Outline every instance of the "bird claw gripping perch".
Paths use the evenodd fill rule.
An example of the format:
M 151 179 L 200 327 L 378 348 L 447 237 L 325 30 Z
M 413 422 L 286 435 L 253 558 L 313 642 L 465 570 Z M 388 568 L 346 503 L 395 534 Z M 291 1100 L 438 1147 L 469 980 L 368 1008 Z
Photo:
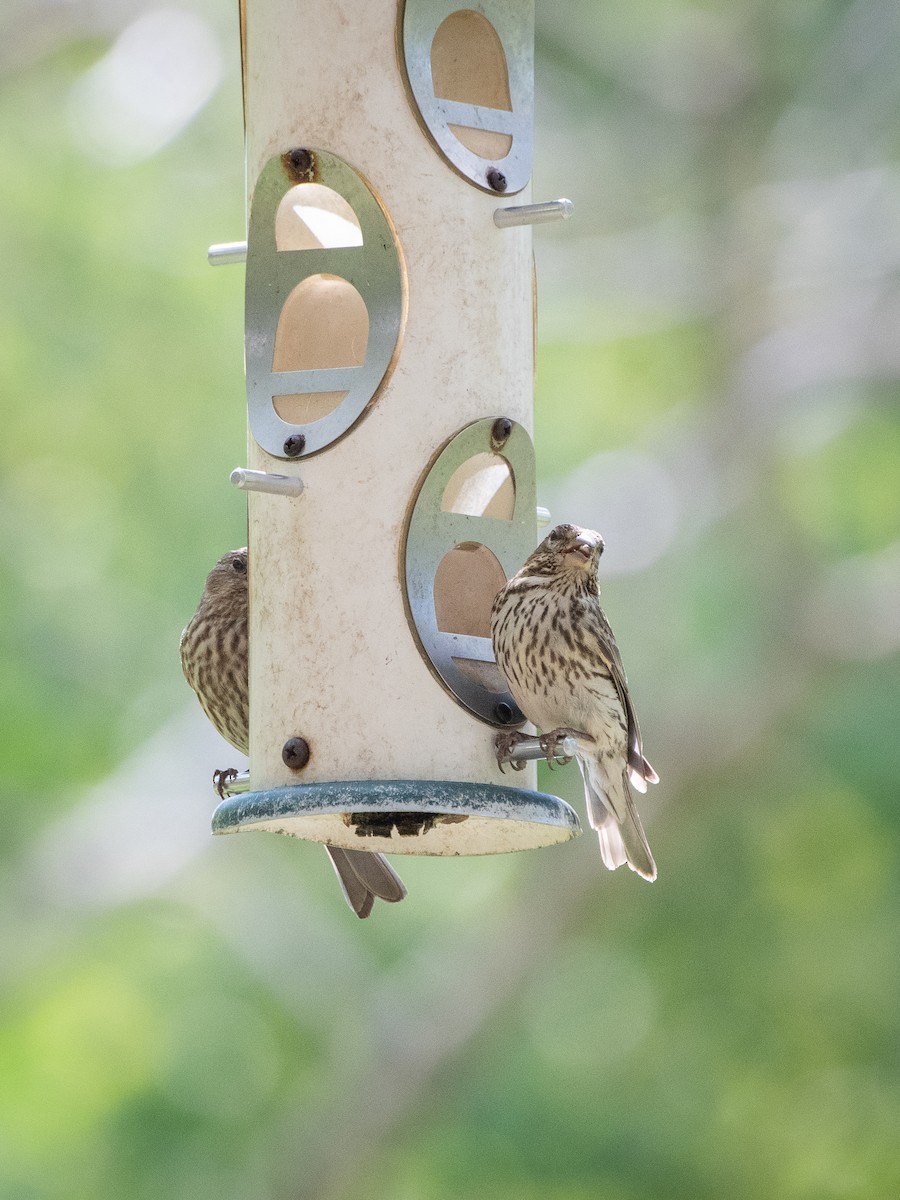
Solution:
M 515 730 L 498 733 L 495 739 L 495 749 L 498 765 L 503 773 L 507 763 L 515 770 L 520 771 L 526 768 L 527 757 L 514 752 L 525 743 L 529 743 L 535 740 L 527 735 Z
M 553 769 L 554 761 L 566 766 L 574 758 L 575 750 L 573 743 L 575 739 L 593 742 L 594 739 L 584 732 L 570 727 L 563 726 L 552 731 L 541 735 L 538 740 L 549 767 Z
M 495 749 L 501 772 L 507 763 L 515 770 L 522 770 L 527 762 L 545 758 L 551 766 L 555 761 L 564 765 L 574 757 L 576 750 L 576 739 L 581 739 L 589 742 L 594 740 L 581 731 L 567 727 L 562 727 L 540 737 L 533 737 L 517 731 L 508 731 L 498 734 L 495 739 Z
M 224 769 L 216 769 L 213 774 L 213 785 L 221 800 L 225 798 L 225 789 L 227 785 L 237 779 L 239 772 L 234 768 L 228 768 Z

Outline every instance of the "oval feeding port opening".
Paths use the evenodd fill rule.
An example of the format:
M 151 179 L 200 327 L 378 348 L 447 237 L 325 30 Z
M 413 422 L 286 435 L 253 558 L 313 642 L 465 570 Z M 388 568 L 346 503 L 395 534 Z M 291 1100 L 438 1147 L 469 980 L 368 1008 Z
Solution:
M 472 541 L 457 545 L 444 556 L 438 566 L 434 580 L 434 598 L 436 622 L 439 632 L 490 639 L 490 616 L 494 598 L 507 581 L 499 560 L 486 546 Z M 494 692 L 505 690 L 506 685 L 495 662 L 453 656 L 453 661 L 463 674 L 473 682 Z
M 512 112 L 507 61 L 501 40 L 494 27 L 486 17 L 472 10 L 464 9 L 451 14 L 442 22 L 434 36 L 431 51 L 431 65 L 435 98 Z M 452 124 L 448 127 L 467 150 L 483 159 L 500 161 L 509 154 L 512 144 L 511 135 L 490 130 Z
M 306 459 L 343 438 L 371 409 L 397 362 L 406 316 L 406 279 L 398 244 L 385 209 L 360 175 L 349 164 L 329 151 L 311 147 L 301 153 L 313 163 L 315 182 L 298 181 L 290 152 L 270 157 L 257 178 L 250 203 L 245 302 L 245 345 L 249 431 L 258 445 L 272 457 L 287 458 L 297 455 L 296 435 L 304 438 L 300 453 Z
M 471 422 L 449 438 L 424 473 L 407 519 L 403 554 L 405 606 L 411 630 L 425 661 L 453 698 L 477 718 L 495 727 L 509 727 L 525 720 L 496 667 L 490 635 L 490 616 L 494 598 L 534 548 L 536 499 L 533 443 L 527 430 L 515 421 L 493 415 Z
M 482 516 L 508 521 L 513 519 L 515 504 L 515 485 L 513 473 L 508 461 L 501 455 L 483 452 L 466 459 L 453 473 L 444 490 L 441 501 L 441 511 L 465 515 Z
M 369 333 L 369 317 L 365 302 L 357 289 L 347 280 L 337 276 L 322 274 L 306 277 L 292 291 L 285 302 L 277 324 L 272 369 L 279 372 L 362 366 L 365 362 Z M 311 423 L 334 410 L 346 395 L 346 391 L 277 395 L 272 398 L 275 410 L 284 421 L 294 425 Z
M 323 184 L 303 183 L 290 188 L 279 203 L 275 220 L 275 235 L 277 251 L 348 248 L 363 245 L 363 236 L 358 218 L 349 202 L 337 192 Z

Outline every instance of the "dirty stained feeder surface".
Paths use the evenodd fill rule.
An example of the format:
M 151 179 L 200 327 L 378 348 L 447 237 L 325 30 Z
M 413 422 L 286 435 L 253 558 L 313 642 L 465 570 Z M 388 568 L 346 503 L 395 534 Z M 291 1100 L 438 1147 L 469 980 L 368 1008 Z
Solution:
M 579 821 L 572 807 L 553 795 L 512 787 L 444 781 L 393 780 L 381 781 L 324 782 L 283 787 L 227 796 L 214 812 L 212 826 L 215 835 L 257 830 L 280 833 L 350 849 L 419 855 L 475 855 L 531 849 L 568 841 L 580 833 Z

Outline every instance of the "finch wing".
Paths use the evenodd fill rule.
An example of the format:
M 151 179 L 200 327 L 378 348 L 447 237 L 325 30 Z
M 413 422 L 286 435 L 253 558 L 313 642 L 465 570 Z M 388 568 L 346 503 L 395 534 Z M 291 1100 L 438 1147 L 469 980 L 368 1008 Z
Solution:
M 615 687 L 626 716 L 628 749 L 627 761 L 628 777 L 633 786 L 640 792 L 646 792 L 647 783 L 657 783 L 660 778 L 643 755 L 641 734 L 636 714 L 628 690 L 624 666 L 612 630 L 599 604 L 595 602 L 591 605 L 592 617 L 589 627 L 593 634 L 597 654 L 606 668 Z

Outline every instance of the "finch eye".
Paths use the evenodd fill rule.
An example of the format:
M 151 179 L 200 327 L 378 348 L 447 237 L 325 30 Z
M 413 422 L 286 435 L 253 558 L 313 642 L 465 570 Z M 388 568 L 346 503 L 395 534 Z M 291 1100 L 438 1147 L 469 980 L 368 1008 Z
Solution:
M 232 560 L 233 569 L 237 572 L 242 574 L 246 572 L 246 563 L 245 559 L 239 557 Z

